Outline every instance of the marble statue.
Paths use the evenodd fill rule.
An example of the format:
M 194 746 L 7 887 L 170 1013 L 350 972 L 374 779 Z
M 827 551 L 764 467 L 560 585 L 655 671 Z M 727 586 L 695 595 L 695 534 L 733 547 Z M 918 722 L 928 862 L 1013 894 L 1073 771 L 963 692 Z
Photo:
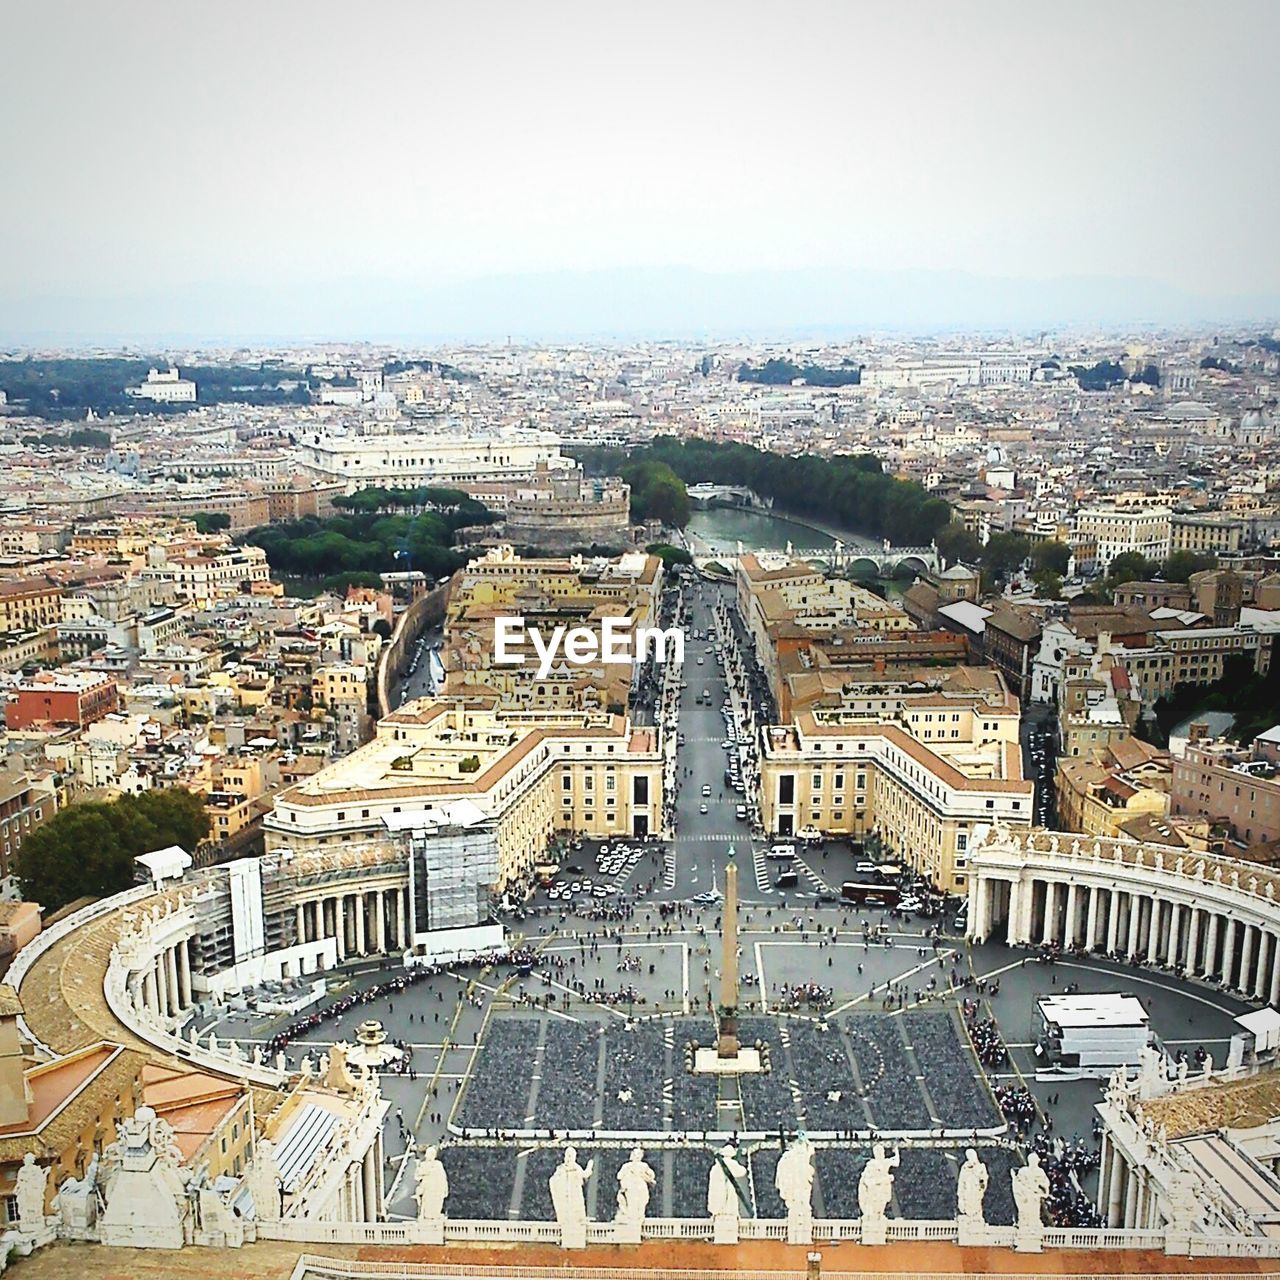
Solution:
M 965 1160 L 959 1170 L 957 1186 L 958 1211 L 960 1219 L 978 1226 L 985 1225 L 984 1200 L 989 1181 L 989 1172 L 973 1147 L 966 1150 Z
M 361 1091 L 361 1080 L 352 1073 L 348 1058 L 352 1047 L 342 1041 L 332 1046 L 327 1057 L 327 1064 L 322 1057 L 321 1064 L 321 1073 L 324 1085 L 354 1097 Z
M 1039 1156 L 1033 1152 L 1028 1156 L 1026 1165 L 1011 1172 L 1012 1191 L 1017 1214 L 1015 1237 L 1015 1248 L 1027 1251 L 1040 1251 L 1043 1246 L 1044 1229 L 1042 1207 L 1050 1191 L 1049 1179 L 1040 1164 Z
M 449 1193 L 448 1177 L 445 1169 L 438 1157 L 436 1145 L 430 1145 L 416 1154 L 414 1196 L 417 1203 L 419 1221 L 436 1223 L 444 1220 L 444 1202 Z
M 737 1243 L 738 1239 L 741 1190 L 747 1177 L 747 1170 L 736 1158 L 736 1149 L 729 1143 L 718 1152 L 709 1174 L 707 1200 L 708 1211 L 713 1219 L 715 1243 Z
M 253 1198 L 255 1217 L 259 1222 L 278 1221 L 281 1215 L 281 1181 L 279 1167 L 275 1157 L 275 1146 L 271 1140 L 265 1137 L 257 1141 L 245 1180 Z
M 556 1219 L 561 1229 L 561 1242 L 563 1248 L 585 1248 L 587 1218 L 585 1204 L 585 1186 L 593 1171 L 593 1161 L 588 1161 L 585 1167 L 578 1164 L 576 1148 L 571 1145 L 566 1147 L 562 1163 L 556 1168 L 550 1180 L 550 1191 Z
M 37 1164 L 33 1153 L 27 1151 L 16 1176 L 14 1190 L 18 1208 L 19 1230 L 25 1234 L 37 1234 L 45 1225 L 45 1207 L 48 1171 Z
M 275 1067 L 278 1072 L 284 1073 L 287 1069 L 287 1057 L 283 1051 L 278 1051 L 275 1056 Z
M 619 1184 L 615 1220 L 625 1222 L 643 1222 L 652 1188 L 656 1181 L 655 1171 L 645 1161 L 643 1148 L 637 1147 L 632 1150 L 628 1161 L 618 1170 L 617 1179 Z
M 883 1244 L 886 1237 L 887 1211 L 892 1197 L 894 1177 L 892 1172 L 900 1163 L 900 1154 L 896 1149 L 892 1158 L 886 1157 L 883 1143 L 875 1143 L 873 1153 L 863 1170 L 858 1183 L 858 1200 L 862 1221 L 862 1244 Z
M 1117 1105 L 1122 1105 L 1127 1096 L 1126 1083 L 1126 1074 L 1123 1067 L 1116 1067 L 1110 1075 L 1105 1091 L 1105 1095 L 1108 1102 Z
M 55 1197 L 62 1234 L 73 1239 L 88 1239 L 96 1224 L 98 1202 L 97 1197 L 97 1179 L 99 1167 L 99 1158 L 96 1154 L 91 1161 L 84 1176 L 80 1179 L 68 1178 L 63 1181 Z
M 805 1135 L 801 1134 L 795 1142 L 783 1152 L 778 1161 L 775 1172 L 775 1187 L 787 1210 L 788 1242 L 794 1244 L 812 1244 L 812 1191 L 814 1176 L 813 1147 Z
M 215 1247 L 240 1248 L 244 1242 L 244 1221 L 231 1210 L 218 1192 L 211 1187 L 201 1187 L 198 1193 L 200 1231 L 196 1238 L 197 1243 L 203 1243 Z
M 1204 1077 L 1207 1078 L 1212 1074 L 1214 1063 L 1213 1058 L 1211 1053 L 1206 1051 L 1202 1069 Z

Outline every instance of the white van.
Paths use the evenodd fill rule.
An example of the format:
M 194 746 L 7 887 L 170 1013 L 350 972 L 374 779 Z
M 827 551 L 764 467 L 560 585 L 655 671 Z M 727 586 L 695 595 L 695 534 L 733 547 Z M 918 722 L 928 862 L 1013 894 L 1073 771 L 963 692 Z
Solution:
M 767 857 L 774 860 L 790 860 L 795 858 L 796 854 L 796 849 L 794 844 L 782 843 L 778 843 L 771 846 L 768 852 Z

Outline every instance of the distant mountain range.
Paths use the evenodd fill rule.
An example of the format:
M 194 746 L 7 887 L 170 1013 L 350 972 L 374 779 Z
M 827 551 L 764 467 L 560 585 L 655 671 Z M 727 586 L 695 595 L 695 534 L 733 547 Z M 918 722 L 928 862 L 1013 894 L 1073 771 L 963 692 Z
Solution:
M 0 343 L 175 343 L 304 340 L 434 341 L 451 339 L 702 338 L 831 336 L 874 331 L 929 332 L 1247 324 L 1269 327 L 1280 321 L 1280 294 L 1205 295 L 1143 278 L 1083 277 L 1031 280 L 927 270 L 795 269 L 712 273 L 674 267 L 511 274 L 431 285 L 381 279 L 242 286 L 205 284 L 131 296 L 0 297 Z

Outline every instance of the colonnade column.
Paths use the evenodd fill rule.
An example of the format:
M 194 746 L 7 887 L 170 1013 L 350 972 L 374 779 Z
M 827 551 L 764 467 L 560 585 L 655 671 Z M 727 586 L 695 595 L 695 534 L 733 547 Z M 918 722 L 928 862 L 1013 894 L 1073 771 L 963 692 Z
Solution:
M 296 943 L 300 944 L 306 942 L 306 925 L 304 905 L 298 902 L 295 909 L 295 937 Z
M 404 923 L 404 904 L 403 891 L 398 888 L 394 892 L 394 921 L 396 945 L 399 950 L 403 951 L 406 947 Z
M 179 977 L 180 994 L 183 1007 L 189 1007 L 193 1002 L 189 951 L 190 941 L 185 939 L 178 947 Z
M 1234 918 L 1226 917 L 1226 925 L 1225 938 L 1222 949 L 1222 983 L 1226 988 L 1232 985 L 1235 969 L 1235 948 L 1237 933 L 1237 923 Z
M 1141 899 L 1130 891 L 1129 896 L 1128 927 L 1125 950 L 1131 960 L 1137 958 L 1140 937 Z
M 347 952 L 346 941 L 346 926 L 344 904 L 344 898 L 341 894 L 335 898 L 335 931 L 337 950 L 337 958 L 339 962 L 345 960 Z
M 1118 891 L 1112 887 L 1108 891 L 1108 924 L 1106 949 L 1108 954 L 1113 954 L 1118 946 L 1119 913 L 1118 908 Z
M 1148 929 L 1147 934 L 1147 961 L 1152 964 L 1159 958 L 1160 924 L 1162 913 L 1160 900 L 1152 896 L 1147 902 Z
M 1091 950 L 1095 946 L 1097 939 L 1097 925 L 1101 891 L 1097 886 L 1086 889 L 1089 895 L 1087 913 L 1085 947 Z
M 1274 965 L 1274 936 L 1265 930 L 1259 930 L 1256 973 L 1252 991 L 1254 998 L 1261 1001 L 1268 995 L 1270 986 L 1270 970 Z
M 1247 924 L 1242 924 L 1243 936 L 1239 971 L 1236 984 L 1241 990 L 1247 994 L 1251 971 L 1254 949 L 1255 929 Z
M 371 1146 L 363 1158 L 362 1165 L 363 1194 L 364 1206 L 364 1221 L 377 1221 L 377 1175 L 374 1163 L 374 1153 Z
M 1042 944 L 1047 945 L 1056 940 L 1056 902 L 1058 885 L 1052 881 L 1046 881 L 1044 891 L 1044 907 L 1041 940 Z
M 1201 971 L 1205 977 L 1210 977 L 1215 973 L 1220 926 L 1219 918 L 1214 912 L 1208 912 L 1205 923 L 1206 929 L 1205 955 L 1203 967 Z
M 375 951 L 379 954 L 386 952 L 385 890 L 380 889 L 375 893 L 374 902 L 375 909 L 374 916 L 376 943 Z
M 1074 947 L 1077 941 L 1078 933 L 1079 896 L 1080 886 L 1073 882 L 1068 885 L 1066 905 L 1066 918 L 1064 934 L 1064 945 L 1069 948 Z
M 170 1014 L 176 1014 L 180 1011 L 181 1005 L 178 977 L 177 962 L 175 948 L 171 947 L 164 952 L 164 960 L 166 968 L 166 976 L 169 993 Z
M 1191 907 L 1186 950 L 1186 969 L 1188 976 L 1197 976 L 1200 970 L 1197 960 L 1197 952 L 1202 913 L 1198 907 Z
M 359 955 L 366 955 L 365 934 L 365 906 L 362 894 L 356 894 L 354 910 L 356 935 L 355 940 L 355 952 Z
M 1180 946 L 1180 936 L 1182 920 L 1182 905 L 1175 902 L 1170 904 L 1169 913 L 1169 923 L 1165 956 L 1165 963 L 1170 967 L 1176 966 L 1179 958 Z

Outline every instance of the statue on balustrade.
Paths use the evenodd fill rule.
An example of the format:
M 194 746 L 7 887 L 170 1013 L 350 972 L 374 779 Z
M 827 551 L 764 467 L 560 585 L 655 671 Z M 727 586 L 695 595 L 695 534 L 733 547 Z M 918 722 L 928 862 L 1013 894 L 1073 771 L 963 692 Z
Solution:
M 1043 1246 L 1044 1225 L 1043 1220 L 1043 1203 L 1050 1193 L 1049 1179 L 1040 1164 L 1039 1156 L 1033 1152 L 1028 1156 L 1026 1165 L 1011 1172 L 1012 1189 L 1017 1215 L 1015 1238 L 1015 1247 L 1029 1251 L 1039 1251 Z
M 863 1169 L 858 1186 L 858 1200 L 862 1221 L 862 1240 L 863 1244 L 884 1243 L 888 1209 L 892 1198 L 894 1178 L 892 1170 L 900 1165 L 900 1153 L 896 1149 L 892 1158 L 886 1157 L 884 1144 L 875 1143 L 871 1158 Z
M 35 1234 L 45 1227 L 45 1203 L 49 1171 L 37 1164 L 33 1153 L 27 1152 L 17 1173 L 14 1186 L 14 1193 L 17 1205 L 19 1230 L 25 1234 Z
M 637 1231 L 644 1220 L 652 1188 L 656 1181 L 655 1173 L 645 1160 L 643 1148 L 637 1147 L 632 1150 L 628 1160 L 620 1169 L 617 1175 L 618 1187 L 615 1222 Z
M 271 1140 L 265 1137 L 257 1141 L 245 1182 L 253 1198 L 255 1216 L 258 1222 L 271 1222 L 280 1220 L 282 1207 L 281 1174 L 275 1155 L 275 1146 Z
M 812 1243 L 812 1190 L 814 1178 L 813 1147 L 803 1132 L 797 1139 L 779 1158 L 775 1172 L 775 1187 L 787 1210 L 788 1232 L 788 1243 Z
M 571 1145 L 566 1148 L 562 1163 L 556 1168 L 550 1180 L 550 1191 L 555 1215 L 562 1232 L 562 1246 L 566 1248 L 585 1248 L 587 1215 L 585 1205 L 585 1186 L 593 1171 L 593 1161 L 588 1161 L 585 1167 L 578 1164 L 576 1148 Z
M 444 1219 L 444 1203 L 449 1193 L 447 1172 L 438 1157 L 437 1146 L 430 1145 L 416 1155 L 414 1194 L 417 1204 L 419 1221 L 438 1222 Z
M 965 1160 L 959 1170 L 957 1186 L 958 1212 L 962 1227 L 981 1227 L 985 1225 L 984 1202 L 989 1180 L 989 1172 L 986 1166 L 978 1157 L 976 1150 L 972 1147 L 967 1149 Z

